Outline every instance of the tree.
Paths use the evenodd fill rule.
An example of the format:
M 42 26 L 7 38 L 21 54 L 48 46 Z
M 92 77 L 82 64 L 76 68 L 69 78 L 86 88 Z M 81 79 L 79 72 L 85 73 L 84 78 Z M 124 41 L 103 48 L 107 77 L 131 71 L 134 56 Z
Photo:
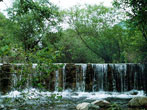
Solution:
M 143 37 L 139 37 L 142 35 L 141 31 L 137 30 L 139 29 L 134 28 L 134 25 L 129 24 L 129 27 L 127 27 L 127 33 L 125 37 L 125 41 L 124 45 L 125 51 L 124 53 L 126 62 L 144 63 L 147 62 L 147 47 L 146 42 Z M 128 24 L 128 22 L 125 23 Z
M 123 8 L 127 13 L 129 17 L 130 21 L 130 23 L 133 23 L 138 29 L 139 30 L 142 32 L 142 35 L 146 41 L 147 43 L 147 16 L 146 9 L 147 11 L 147 7 L 146 3 L 147 5 L 147 0 L 115 0 L 114 2 L 114 6 L 115 6 L 122 9 Z M 132 10 L 130 11 L 127 10 Z
M 21 1 L 16 0 L 12 8 L 8 9 L 9 17 L 9 19 L 7 19 L 2 15 L 0 15 L 0 27 L 0 40 L 1 38 L 0 45 L 0 55 L 3 56 L 12 56 L 11 53 L 15 53 L 14 57 L 16 58 L 14 63 L 24 63 L 21 65 L 22 67 L 21 73 L 19 69 L 17 74 L 21 74 L 22 79 L 20 81 L 17 86 L 18 87 L 22 87 L 28 82 L 28 78 L 30 74 L 34 74 L 34 72 L 32 72 L 32 65 L 33 63 L 37 63 L 36 72 L 39 72 L 38 73 L 34 78 L 33 83 L 35 87 L 41 87 L 45 86 L 43 85 L 45 80 L 50 77 L 50 73 L 51 73 L 58 69 L 59 65 L 54 65 L 53 62 L 55 62 L 57 57 L 60 56 L 60 53 L 49 46 L 43 47 L 42 45 L 43 40 L 47 37 L 49 37 L 47 33 L 56 33 L 53 31 L 57 31 L 58 27 L 58 25 L 57 25 L 60 20 L 59 16 L 58 9 L 57 7 L 47 2 L 47 0 L 36 0 L 38 1 L 30 0 L 19 0 Z M 12 45 L 14 45 L 13 49 Z M 18 58 L 20 57 L 21 59 Z
M 98 56 L 96 57 L 103 59 L 105 63 L 114 62 L 124 62 L 124 59 L 121 59 L 121 52 L 123 51 L 122 46 L 122 37 L 125 34 L 123 28 L 122 28 L 119 26 L 115 26 L 115 25 L 119 20 L 118 18 L 116 22 L 116 17 L 119 17 L 118 13 L 113 9 L 111 8 L 107 8 L 101 5 L 97 6 L 92 6 L 88 5 L 84 8 L 83 8 L 76 7 L 67 12 L 67 17 L 69 17 L 68 22 L 72 28 L 76 33 L 76 36 L 81 39 L 85 46 Z
M 15 1 L 13 7 L 8 10 L 9 14 L 10 17 L 13 22 L 17 23 L 18 27 L 19 25 L 20 31 L 16 33 L 18 33 L 18 35 L 17 40 L 22 43 L 23 47 L 24 47 L 25 51 L 32 50 L 35 48 L 40 48 L 42 44 L 42 41 L 46 36 L 48 32 L 53 32 L 53 30 L 56 30 L 58 23 L 61 21 L 60 16 L 58 10 L 58 8 L 52 4 L 48 2 L 47 1 L 47 0 L 42 1 L 38 0 L 37 1 L 29 0 L 22 0 L 18 1 Z
M 61 57 L 57 59 L 57 62 L 60 63 L 94 63 L 102 61 L 99 57 L 98 59 L 97 56 L 86 47 L 85 46 L 82 42 L 80 38 L 77 37 L 77 32 L 76 34 L 75 30 L 71 29 L 67 29 L 62 32 L 62 34 L 61 38 L 58 42 L 57 41 L 54 45 L 59 48 L 59 47 L 63 48 L 61 50 Z
M 12 51 L 15 44 L 14 42 L 16 41 L 12 38 L 15 36 L 13 32 L 13 30 L 17 30 L 17 26 L 3 15 L 4 14 L 0 13 L 0 56 L 2 59 L 2 61 L 4 57 L 13 56 L 14 52 Z

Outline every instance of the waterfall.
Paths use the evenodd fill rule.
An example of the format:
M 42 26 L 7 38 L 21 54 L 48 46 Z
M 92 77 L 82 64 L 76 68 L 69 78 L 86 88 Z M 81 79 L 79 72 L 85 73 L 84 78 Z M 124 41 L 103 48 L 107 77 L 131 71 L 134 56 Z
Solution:
M 80 92 L 84 92 L 85 90 L 85 81 L 86 73 L 87 65 L 85 64 L 77 64 L 76 67 L 76 89 L 75 90 Z
M 94 78 L 93 87 L 93 91 L 99 91 L 97 90 L 102 91 L 104 90 L 104 82 L 105 78 L 104 80 L 104 74 L 105 74 L 107 69 L 107 65 L 105 64 L 93 64 L 94 74 Z
M 82 92 L 86 91 L 85 90 L 85 81 L 86 73 L 87 65 L 85 64 L 83 64 L 82 67 L 83 78 L 82 85 Z
M 85 91 L 92 92 L 104 91 L 121 92 L 126 92 L 132 90 L 143 90 L 147 92 L 147 64 L 133 64 L 129 63 L 131 64 L 64 64 L 60 71 L 58 70 L 53 73 L 49 77 L 49 78 L 44 79 L 43 84 L 47 89 L 58 91 L 58 88 L 62 88 L 64 92 L 67 89 L 71 89 L 72 91 L 85 92 Z M 14 70 L 10 79 L 11 81 L 11 88 L 15 88 L 17 85 L 19 81 L 23 80 L 22 75 L 22 71 L 23 67 L 20 65 L 14 65 L 16 66 L 12 66 Z M 29 87 L 33 87 L 32 82 L 34 74 L 33 75 L 34 71 L 32 71 L 32 74 L 29 74 L 27 80 L 26 84 L 21 86 Z M 4 83 L 2 79 L 1 81 L 0 88 L 4 88 L 2 84 Z M 32 67 L 35 71 L 36 67 L 36 64 Z M 40 73 L 40 77 L 42 73 Z
M 66 64 L 66 65 L 63 69 L 64 73 L 66 71 L 64 74 L 71 74 L 71 77 L 70 78 L 73 79 L 75 78 L 76 80 L 75 82 L 71 80 L 71 83 L 70 81 L 66 81 L 64 77 L 63 87 L 64 85 L 65 87 L 65 83 L 70 83 L 71 87 L 72 87 L 72 84 L 76 83 L 76 87 L 75 88 L 69 88 L 76 91 L 82 91 L 80 92 L 89 91 L 93 92 L 102 91 L 109 91 L 120 92 L 124 92 L 132 90 L 142 90 L 147 91 L 147 77 L 143 77 L 143 76 L 147 76 L 147 71 L 144 69 L 147 68 L 145 64 L 73 64 L 75 65 L 70 68 L 69 67 L 65 67 L 69 65 L 70 64 Z M 79 67 L 80 65 L 82 69 L 80 71 Z M 73 74 L 76 74 L 76 76 L 73 75 L 73 78 L 72 75 Z M 67 72 L 66 68 L 69 68 Z M 74 69 L 74 68 L 76 68 L 75 72 Z M 72 74 L 70 72 L 72 71 Z M 69 76 L 67 77 L 69 78 Z M 82 75 L 82 79 L 81 77 Z
M 56 73 L 56 77 L 55 86 L 55 91 L 58 91 L 59 85 L 59 81 L 58 83 L 59 79 L 59 71 L 58 70 L 54 73 Z

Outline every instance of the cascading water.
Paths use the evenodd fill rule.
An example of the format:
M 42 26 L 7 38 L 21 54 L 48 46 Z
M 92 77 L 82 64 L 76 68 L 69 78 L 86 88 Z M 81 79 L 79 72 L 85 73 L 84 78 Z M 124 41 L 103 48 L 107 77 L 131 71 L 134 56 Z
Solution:
M 93 82 L 94 80 L 93 87 L 93 91 L 103 91 L 104 89 L 104 74 L 105 74 L 107 69 L 106 64 L 93 64 L 94 74 L 94 78 Z
M 53 75 L 49 76 L 51 78 L 46 78 L 44 82 L 42 83 L 53 91 L 58 91 L 58 88 L 63 88 L 63 91 L 69 89 L 73 91 L 82 92 L 94 92 L 103 91 L 120 92 L 124 92 L 132 90 L 142 90 L 147 91 L 147 65 L 145 64 L 64 64 L 63 69 L 62 67 L 61 71 L 57 70 Z M 12 66 L 14 70 L 12 75 L 11 82 L 12 82 L 11 87 L 14 88 L 20 80 L 24 80 L 22 78 L 22 69 L 21 65 L 18 65 L 14 67 Z M 27 88 L 34 86 L 31 83 L 33 79 L 33 74 L 29 74 L 28 77 L 26 85 Z M 37 65 L 33 65 L 33 69 L 35 69 Z M 16 73 L 21 72 L 18 74 Z
M 140 64 L 75 64 L 69 65 L 71 64 L 66 64 L 63 69 L 63 76 L 65 76 L 63 80 L 63 87 L 65 87 L 64 90 L 67 89 L 71 89 L 74 91 L 80 91 L 82 92 L 87 91 L 91 92 L 102 91 L 107 91 L 122 92 L 129 91 L 134 89 L 138 90 L 142 90 L 147 91 L 147 77 L 146 65 Z M 67 87 L 68 83 L 72 86 Z M 66 80 L 69 79 L 71 80 Z
M 85 64 L 79 64 L 75 66 L 80 66 L 78 67 L 77 68 L 75 75 L 76 73 L 76 89 L 75 90 L 80 92 L 84 92 L 85 90 L 85 83 L 86 71 L 87 65 Z
M 85 89 L 85 83 L 86 71 L 87 65 L 85 64 L 82 65 L 83 77 L 82 86 L 82 90 L 84 93 Z

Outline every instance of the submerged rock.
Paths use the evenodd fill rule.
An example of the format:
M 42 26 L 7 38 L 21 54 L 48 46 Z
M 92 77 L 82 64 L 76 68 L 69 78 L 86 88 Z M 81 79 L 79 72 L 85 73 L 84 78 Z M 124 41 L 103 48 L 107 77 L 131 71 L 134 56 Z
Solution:
M 91 104 L 99 106 L 103 108 L 107 108 L 110 107 L 111 103 L 105 100 L 97 100 L 91 103 Z
M 147 107 L 147 97 L 136 97 L 132 99 L 131 99 L 128 104 L 129 107 Z

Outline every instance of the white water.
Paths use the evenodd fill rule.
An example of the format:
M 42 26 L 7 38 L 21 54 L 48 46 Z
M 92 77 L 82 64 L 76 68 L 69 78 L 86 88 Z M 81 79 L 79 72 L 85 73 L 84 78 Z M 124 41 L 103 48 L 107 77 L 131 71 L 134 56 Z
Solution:
M 138 93 L 139 94 L 135 95 L 130 94 L 134 91 L 125 92 L 119 93 L 121 92 L 106 92 L 102 91 L 96 92 L 72 92 L 69 90 L 67 90 L 63 92 L 49 92 L 47 91 L 45 92 L 37 90 L 37 89 L 32 88 L 30 89 L 26 89 L 21 92 L 17 91 L 12 91 L 9 93 L 5 95 L 2 95 L 1 98 L 15 98 L 22 97 L 22 99 L 25 94 L 25 99 L 29 99 L 42 98 L 50 97 L 52 94 L 56 94 L 58 96 L 62 96 L 62 98 L 66 98 L 70 99 L 75 98 L 84 98 L 88 100 L 96 100 L 108 98 L 119 98 L 126 99 L 136 97 L 140 97 L 145 96 L 145 93 L 142 91 L 137 91 Z

